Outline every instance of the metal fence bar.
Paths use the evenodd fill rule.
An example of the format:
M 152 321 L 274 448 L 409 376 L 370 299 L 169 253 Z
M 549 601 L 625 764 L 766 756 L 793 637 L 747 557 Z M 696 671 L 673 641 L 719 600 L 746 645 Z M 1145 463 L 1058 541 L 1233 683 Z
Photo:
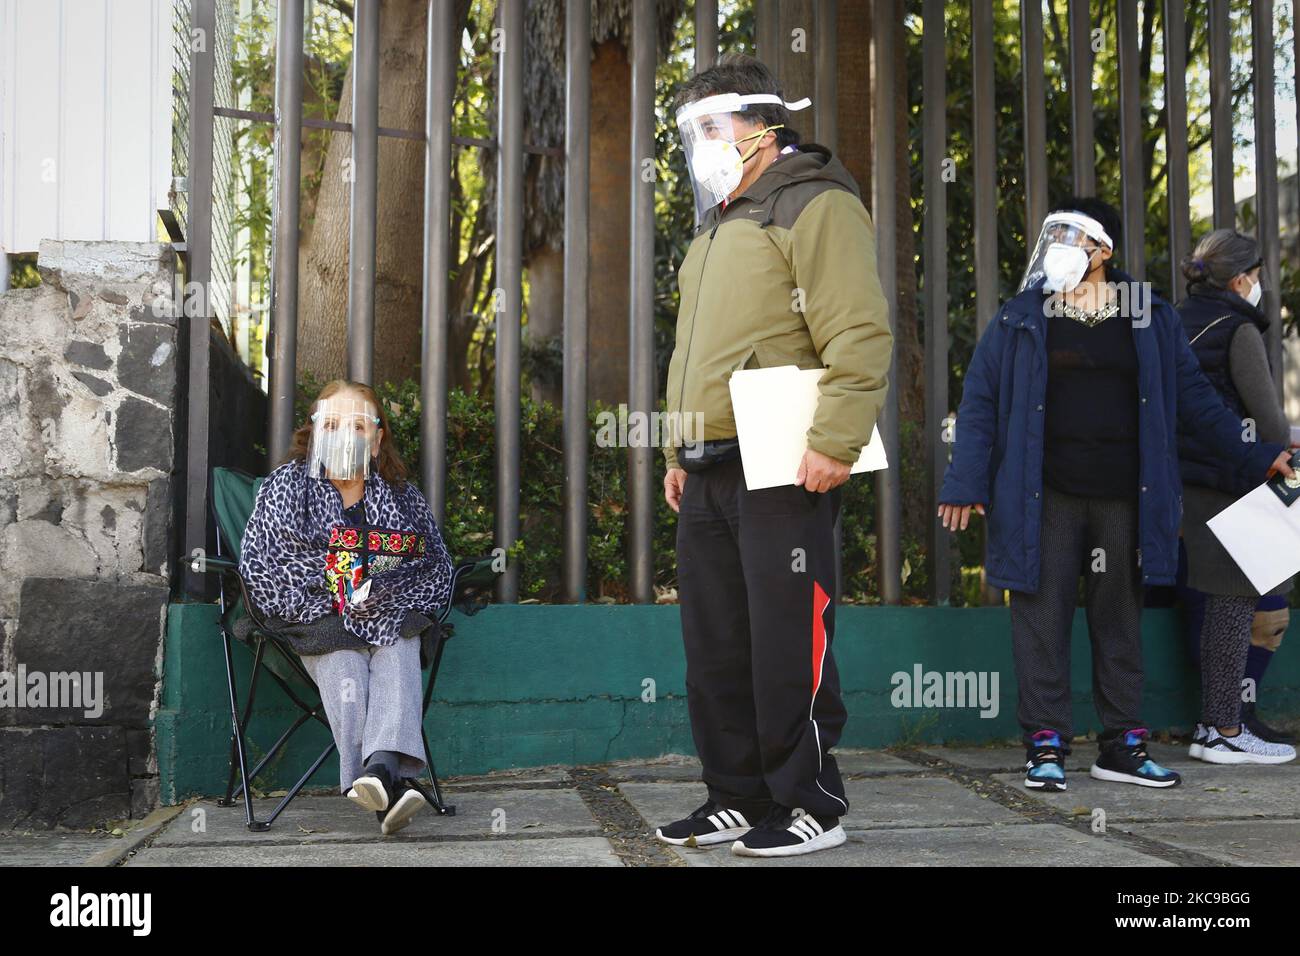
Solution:
M 1169 247 L 1171 272 L 1169 289 L 1174 302 L 1180 301 L 1186 293 L 1186 281 L 1181 270 L 1181 261 L 1191 250 L 1190 199 L 1187 130 L 1186 61 L 1186 14 L 1183 0 L 1164 0 L 1164 41 L 1166 122 L 1167 194 L 1170 229 Z
M 838 93 L 836 43 L 836 24 L 838 12 L 838 0 L 817 0 L 815 10 L 816 40 L 817 44 L 814 83 L 814 107 L 816 111 L 815 133 L 816 141 L 835 153 L 837 149 L 838 126 L 837 121 L 837 99 Z
M 1048 200 L 1047 186 L 1045 81 L 1044 76 L 1044 42 L 1041 5 L 1040 0 L 1021 0 L 1021 54 L 1023 89 L 1026 222 L 1026 235 L 1031 243 L 1036 239 L 1047 212 Z
M 351 380 L 370 384 L 373 380 L 374 333 L 374 309 L 378 159 L 379 32 L 380 3 L 359 3 L 355 9 L 352 103 L 353 111 L 353 131 L 351 141 L 351 185 L 348 306 L 348 369 Z
M 1081 196 L 1093 196 L 1096 189 L 1092 82 L 1093 60 L 1089 0 L 1068 0 L 1069 83 L 1072 133 L 1072 169 L 1074 194 Z
M 1212 190 L 1213 196 L 1213 224 L 1215 228 L 1235 228 L 1236 215 L 1235 211 L 1233 159 L 1233 124 L 1231 87 L 1229 0 L 1208 0 L 1210 85 Z
M 1145 207 L 1142 157 L 1143 151 L 1137 9 L 1136 3 L 1120 3 L 1117 7 L 1121 187 L 1123 226 L 1123 256 L 1125 270 L 1136 279 L 1145 279 L 1145 250 L 1144 243 Z
M 974 260 L 977 336 L 982 335 L 999 308 L 999 263 L 997 245 L 997 136 L 996 123 L 994 21 L 992 5 L 984 0 L 971 0 L 972 50 L 972 133 L 974 212 Z M 986 604 L 1001 603 L 1001 590 L 984 584 L 981 601 Z
M 631 171 L 629 345 L 629 415 L 648 415 L 655 407 L 654 316 L 654 204 L 656 17 L 654 0 L 633 0 L 631 122 Z M 645 445 L 628 447 L 629 489 L 629 583 L 632 602 L 654 603 L 653 518 L 656 492 L 652 457 L 654 449 Z
M 899 64 L 896 54 L 897 32 L 901 13 L 896 0 L 873 0 L 874 110 L 874 155 L 872 211 L 876 233 L 877 267 L 885 300 L 889 309 L 891 330 L 896 330 L 897 277 L 896 136 L 894 114 Z M 882 603 L 896 606 L 901 600 L 901 505 L 899 419 L 897 372 L 897 350 L 895 345 L 889 375 L 889 388 L 878 426 L 892 467 L 875 472 L 877 560 L 878 585 Z
M 268 386 L 269 399 L 268 464 L 273 467 L 288 453 L 295 425 L 300 192 L 301 170 L 301 134 L 303 99 L 303 0 L 279 0 L 277 14 L 275 113 L 276 120 L 273 165 L 274 224 L 270 284 L 270 309 L 267 348 L 269 355 Z
M 718 0 L 697 0 L 695 7 L 695 72 L 699 73 L 710 68 L 716 64 L 718 57 Z
M 209 480 L 210 361 L 209 325 L 212 312 L 211 287 L 212 227 L 215 64 L 217 41 L 216 0 L 193 0 L 191 7 L 190 35 L 205 40 L 190 44 L 189 147 L 186 277 L 185 301 L 181 320 L 188 326 L 188 379 L 186 414 L 186 473 L 184 547 L 188 555 L 207 548 L 207 503 Z M 187 569 L 183 588 L 191 594 L 202 595 L 208 586 L 204 576 Z
M 451 123 L 459 36 L 455 30 L 454 5 L 440 0 L 427 0 L 425 152 L 423 230 L 423 267 L 421 365 L 421 483 L 435 520 L 441 525 L 445 516 L 447 420 L 449 378 L 447 364 L 451 253 Z
M 1273 0 L 1251 0 L 1253 90 L 1256 167 L 1256 232 L 1263 259 L 1263 298 L 1259 306 L 1271 320 L 1265 336 L 1276 392 L 1280 400 L 1284 397 L 1282 369 L 1282 329 L 1278 288 L 1281 275 L 1279 205 L 1276 138 L 1276 116 L 1274 66 Z
M 588 509 L 588 426 L 587 401 L 589 244 L 588 239 L 589 205 L 591 77 L 590 62 L 591 34 L 589 3 L 566 3 L 566 138 L 565 169 L 563 379 L 563 445 L 565 466 L 564 507 L 564 559 L 562 599 L 572 604 L 586 601 Z M 716 7 L 712 50 L 716 51 Z
M 837 0 L 816 0 L 813 11 L 816 48 L 813 83 L 813 104 L 815 116 L 814 136 L 816 141 L 837 153 L 837 124 L 836 107 L 838 92 L 836 38 Z M 833 524 L 834 578 L 833 601 L 837 605 L 841 602 L 843 590 L 843 516 L 841 511 Z
M 982 335 L 999 307 L 999 266 L 997 246 L 997 144 L 994 57 L 994 23 L 992 6 L 984 0 L 971 0 L 973 93 L 972 103 L 974 219 L 974 245 L 977 333 Z
M 925 411 L 927 466 L 930 488 L 927 498 L 931 572 L 931 597 L 934 604 L 947 604 L 950 598 L 951 562 L 950 537 L 935 515 L 948 454 L 943 421 L 948 416 L 947 240 L 946 190 L 942 164 L 946 154 L 946 76 L 944 0 L 924 0 L 922 7 L 923 26 L 922 49 L 922 144 L 924 211 L 923 231 L 925 362 Z
M 494 400 L 496 421 L 496 547 L 509 549 L 519 537 L 521 414 L 521 371 L 523 176 L 523 130 L 524 0 L 500 0 L 497 13 L 502 42 L 498 64 L 498 128 L 496 238 L 496 335 Z M 519 575 L 517 562 L 508 559 L 505 570 L 498 579 L 497 600 L 510 604 L 518 600 Z

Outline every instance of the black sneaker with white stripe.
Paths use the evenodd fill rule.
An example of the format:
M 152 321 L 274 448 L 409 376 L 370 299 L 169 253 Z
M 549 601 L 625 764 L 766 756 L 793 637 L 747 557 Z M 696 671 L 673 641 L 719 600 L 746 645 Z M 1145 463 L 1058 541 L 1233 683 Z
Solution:
M 761 823 L 731 845 L 735 855 L 759 857 L 779 857 L 806 854 L 839 846 L 846 841 L 846 835 L 837 817 L 820 817 L 797 810 L 777 805 Z
M 403 778 L 395 783 L 396 794 L 387 810 L 377 812 L 381 831 L 385 836 L 394 834 L 409 825 L 413 817 L 429 804 L 422 793 L 412 785 L 409 778 Z
M 685 818 L 656 829 L 656 837 L 664 843 L 690 847 L 705 846 L 734 841 L 748 832 L 752 825 L 739 810 L 724 807 L 710 799 Z

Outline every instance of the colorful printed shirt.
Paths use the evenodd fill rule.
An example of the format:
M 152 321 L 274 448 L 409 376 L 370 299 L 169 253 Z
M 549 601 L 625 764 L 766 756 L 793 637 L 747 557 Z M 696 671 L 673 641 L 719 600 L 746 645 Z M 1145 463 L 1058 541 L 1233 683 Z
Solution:
M 410 609 L 433 615 L 450 600 L 452 563 L 425 499 L 413 482 L 394 486 L 375 473 L 366 479 L 363 497 L 357 504 L 365 520 L 357 523 L 345 516 L 341 495 L 329 479 L 310 477 L 300 458 L 277 467 L 262 484 L 241 547 L 239 567 L 253 602 L 262 613 L 307 624 L 337 610 L 325 576 L 331 535 L 336 528 L 361 526 L 402 532 L 424 540 L 424 552 L 405 558 L 400 565 L 374 577 L 367 598 L 358 604 L 343 602 L 341 612 L 345 629 L 370 644 L 382 646 L 395 643 Z

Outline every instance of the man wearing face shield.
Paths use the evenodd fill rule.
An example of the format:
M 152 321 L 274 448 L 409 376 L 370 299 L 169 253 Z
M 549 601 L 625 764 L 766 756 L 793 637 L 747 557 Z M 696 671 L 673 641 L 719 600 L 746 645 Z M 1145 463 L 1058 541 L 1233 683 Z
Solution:
M 1177 448 L 1179 426 L 1196 431 L 1214 453 L 1260 483 L 1276 470 L 1291 473 L 1282 445 L 1246 440 L 1242 425 L 1202 373 L 1174 309 L 1110 263 L 1120 235 L 1121 221 L 1114 208 L 1094 198 L 1073 198 L 1047 217 L 1019 293 L 1004 305 L 981 336 L 965 376 L 952 454 L 940 495 L 939 517 L 952 531 L 966 528 L 972 510 L 988 517 L 987 581 L 1011 591 L 1012 641 L 1019 697 L 1017 713 L 1027 750 L 1025 787 L 1053 791 L 1066 790 L 1064 762 L 1073 734 L 1070 670 L 1071 636 L 1080 573 L 1084 576 L 1100 746 L 1091 777 L 1155 788 L 1176 786 L 1181 777 L 1149 760 L 1141 717 L 1143 673 L 1140 622 L 1144 586 L 1173 584 L 1177 572 L 1182 496 Z
M 733 55 L 684 84 L 677 97 L 676 119 L 696 201 L 697 233 L 679 269 L 680 306 L 666 392 L 669 423 L 681 423 L 665 444 L 665 497 L 678 514 L 677 564 L 689 712 L 709 800 L 689 816 L 658 829 L 658 838 L 672 844 L 704 845 L 728 842 L 738 855 L 785 856 L 825 849 L 843 843 L 844 788 L 831 750 L 846 720 L 831 645 L 834 628 L 835 560 L 833 532 L 843 484 L 874 426 L 885 397 L 892 342 L 887 309 L 876 272 L 873 227 L 850 174 L 823 146 L 800 144 L 789 117 L 809 101 L 786 102 L 768 69 L 752 58 Z M 751 491 L 745 487 L 728 384 L 732 370 L 789 365 L 827 369 L 797 484 Z M 684 427 L 703 419 L 702 434 Z

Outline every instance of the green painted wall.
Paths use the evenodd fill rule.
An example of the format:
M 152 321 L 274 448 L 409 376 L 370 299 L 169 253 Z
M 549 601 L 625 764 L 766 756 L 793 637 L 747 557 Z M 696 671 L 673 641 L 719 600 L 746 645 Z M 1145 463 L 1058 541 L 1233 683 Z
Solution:
M 440 776 L 551 764 L 573 764 L 694 752 L 684 696 L 684 667 L 677 606 L 491 605 L 470 619 L 454 614 L 455 633 L 448 645 L 426 725 Z M 841 747 L 885 746 L 903 742 L 983 742 L 1016 737 L 1015 696 L 1007 609 L 849 607 L 838 608 L 834 646 L 849 716 Z M 223 793 L 228 765 L 230 720 L 222 646 L 214 605 L 178 604 L 170 606 L 161 705 L 155 722 L 163 801 Z M 1145 719 L 1154 730 L 1186 729 L 1194 720 L 1199 691 L 1185 654 L 1176 611 L 1148 610 L 1143 621 L 1147 671 Z M 984 719 L 977 708 L 894 707 L 892 674 L 913 672 L 918 663 L 926 671 L 979 671 L 998 674 L 998 713 Z M 1299 614 L 1266 678 L 1261 704 L 1269 716 L 1300 715 L 1300 629 Z M 308 725 L 261 781 L 264 790 L 291 784 L 330 741 L 324 727 Z M 259 687 L 251 750 L 270 745 L 298 713 L 279 688 L 264 678 Z M 1084 613 L 1075 618 L 1073 660 L 1077 733 L 1098 729 L 1091 702 L 1091 665 Z M 252 654 L 238 644 L 234 649 L 242 705 Z M 311 783 L 326 787 L 337 781 L 337 761 L 331 758 Z

